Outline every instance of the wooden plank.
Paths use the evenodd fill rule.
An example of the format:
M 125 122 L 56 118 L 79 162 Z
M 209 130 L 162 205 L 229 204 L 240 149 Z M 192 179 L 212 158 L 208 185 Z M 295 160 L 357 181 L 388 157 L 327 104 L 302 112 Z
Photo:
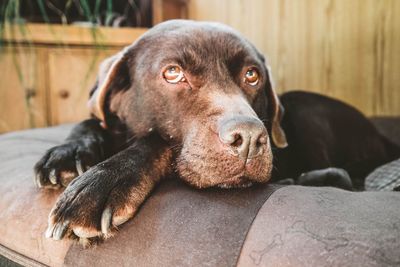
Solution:
M 38 48 L 19 46 L 13 47 L 3 47 L 0 51 L 0 78 L 1 82 L 0 87 L 0 133 L 28 128 L 46 126 L 47 122 L 46 109 L 47 109 L 46 98 L 46 91 L 41 74 L 42 70 L 42 54 L 43 50 Z
M 6 24 L 3 39 L 9 42 L 22 42 L 46 44 L 65 45 L 92 45 L 115 46 L 125 46 L 130 44 L 144 33 L 148 29 L 144 28 L 132 28 L 90 27 L 67 25 L 29 23 L 21 25 L 13 24 Z
M 0 77 L 3 82 L 0 85 L 0 132 L 52 125 L 67 122 L 75 122 L 88 117 L 88 110 L 86 106 L 89 91 L 94 82 L 97 71 L 98 65 L 102 59 L 119 51 L 122 47 L 131 43 L 147 29 L 127 29 L 99 28 L 96 36 L 100 38 L 94 40 L 90 29 L 81 27 L 56 25 L 28 24 L 23 27 L 7 25 L 4 38 L 8 42 L 15 42 L 0 49 Z M 26 94 L 32 94 L 27 99 Z
M 53 126 L 61 123 L 76 122 L 88 118 L 89 114 L 87 104 L 89 93 L 94 84 L 96 77 L 99 63 L 105 58 L 117 52 L 117 49 L 72 48 L 66 49 L 60 48 L 48 49 L 49 65 L 49 84 L 50 94 L 49 98 L 50 102 L 50 121 Z
M 152 0 L 152 4 L 153 8 L 152 12 L 153 20 L 153 25 L 155 25 L 164 21 L 174 19 L 186 19 L 188 16 L 188 11 L 187 7 L 189 0 Z
M 152 17 L 153 25 L 155 25 L 163 21 L 163 0 L 152 0 Z
M 378 3 L 377 7 L 374 11 L 375 20 L 376 22 L 373 27 L 374 31 L 375 48 L 374 59 L 378 64 L 376 70 L 378 73 L 377 78 L 375 81 L 376 86 L 375 97 L 377 99 L 374 113 L 386 115 L 400 114 L 400 37 L 400 1 L 383 1 Z
M 301 89 L 320 93 L 338 98 L 353 105 L 368 115 L 400 115 L 400 76 L 398 72 L 400 65 L 400 8 L 400 1 L 396 0 L 334 0 L 300 0 L 296 1 L 280 0 L 218 0 L 191 0 L 188 7 L 190 19 L 219 21 L 232 26 L 241 32 L 261 50 L 269 59 L 277 86 L 279 92 Z

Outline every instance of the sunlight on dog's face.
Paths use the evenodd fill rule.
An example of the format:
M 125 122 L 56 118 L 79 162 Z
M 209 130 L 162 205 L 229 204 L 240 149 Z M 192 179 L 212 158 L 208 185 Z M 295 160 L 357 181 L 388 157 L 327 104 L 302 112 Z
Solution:
M 272 157 L 269 131 L 273 128 L 273 115 L 268 112 L 278 105 L 276 97 L 270 97 L 273 93 L 268 72 L 265 66 L 263 58 L 251 44 L 233 30 L 220 24 L 183 21 L 171 21 L 154 27 L 139 40 L 125 53 L 129 55 L 127 62 L 131 85 L 129 89 L 116 94 L 110 108 L 132 128 L 136 136 L 144 136 L 150 131 L 156 131 L 172 144 L 177 152 L 176 167 L 180 177 L 192 185 L 201 188 L 213 186 L 228 187 L 241 187 L 248 186 L 255 182 L 265 182 L 269 180 L 272 168 Z

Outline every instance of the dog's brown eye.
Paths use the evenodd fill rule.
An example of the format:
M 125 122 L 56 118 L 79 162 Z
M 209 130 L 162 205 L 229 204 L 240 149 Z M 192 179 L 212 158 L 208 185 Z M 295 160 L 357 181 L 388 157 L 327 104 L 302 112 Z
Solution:
M 259 76 L 258 71 L 253 68 L 249 68 L 251 69 L 248 69 L 245 75 L 245 82 L 253 86 L 257 85 L 259 80 Z
M 185 77 L 183 73 L 183 72 L 179 66 L 170 66 L 172 67 L 168 67 L 163 73 L 163 76 L 166 81 L 170 83 L 177 83 L 183 81 L 185 81 Z

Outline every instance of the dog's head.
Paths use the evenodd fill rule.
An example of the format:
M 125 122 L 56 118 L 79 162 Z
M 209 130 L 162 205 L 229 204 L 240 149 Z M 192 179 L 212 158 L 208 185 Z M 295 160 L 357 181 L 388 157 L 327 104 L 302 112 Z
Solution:
M 280 126 L 282 112 L 279 100 L 272 86 L 270 72 L 264 59 L 255 47 L 234 30 L 222 24 L 175 20 L 160 24 L 150 30 L 134 43 L 115 56 L 104 61 L 100 69 L 97 86 L 89 102 L 93 114 L 103 121 L 104 126 L 111 123 L 111 118 L 118 118 L 139 138 L 145 136 L 154 130 L 179 149 L 176 164 L 180 177 L 193 185 L 201 188 L 218 185 L 224 187 L 244 186 L 256 182 L 266 182 L 270 177 L 272 166 L 271 142 L 278 147 L 286 146 L 285 136 Z

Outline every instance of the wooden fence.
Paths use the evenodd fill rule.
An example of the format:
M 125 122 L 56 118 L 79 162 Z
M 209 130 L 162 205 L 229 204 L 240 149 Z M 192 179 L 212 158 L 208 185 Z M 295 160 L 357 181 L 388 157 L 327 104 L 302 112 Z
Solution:
M 197 20 L 206 20 L 219 21 L 232 26 L 240 31 L 249 39 L 269 58 L 278 91 L 283 92 L 295 89 L 303 89 L 337 97 L 355 106 L 368 115 L 400 115 L 400 0 L 190 0 L 189 5 L 189 18 Z

